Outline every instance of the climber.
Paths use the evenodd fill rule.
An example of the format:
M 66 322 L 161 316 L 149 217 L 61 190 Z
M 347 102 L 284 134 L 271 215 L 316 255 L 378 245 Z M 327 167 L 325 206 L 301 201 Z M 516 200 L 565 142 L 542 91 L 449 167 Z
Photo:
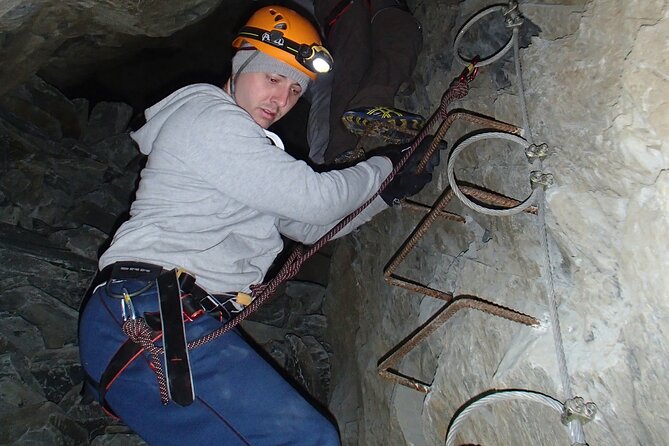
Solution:
M 82 366 L 87 376 L 86 389 L 147 442 L 156 445 L 188 444 L 261 445 L 339 445 L 338 433 L 332 422 L 298 392 L 247 342 L 238 328 L 191 350 L 186 344 L 214 331 L 250 303 L 254 286 L 262 283 L 268 269 L 283 246 L 281 235 L 309 245 L 373 195 L 403 156 L 403 146 L 385 147 L 380 154 L 349 168 L 319 173 L 287 154 L 280 139 L 266 128 L 283 117 L 293 106 L 319 72 L 327 71 L 334 63 L 315 28 L 304 18 L 286 7 L 274 6 L 257 9 L 233 41 L 232 74 L 222 87 L 199 83 L 180 89 L 146 110 L 147 123 L 131 135 L 148 157 L 128 220 L 119 228 L 99 262 L 100 269 L 82 306 L 79 335 Z M 424 173 L 403 167 L 380 195 L 338 235 L 344 235 L 403 197 L 419 192 L 430 180 L 438 153 Z
M 344 124 L 343 120 L 352 127 L 361 122 L 374 124 L 383 121 L 401 122 L 413 129 L 421 128 L 424 118 L 416 114 L 394 108 L 394 97 L 403 82 L 410 78 L 422 46 L 421 26 L 408 9 L 405 0 L 325 0 L 313 2 L 315 16 L 322 27 L 329 45 L 337 62 L 332 73 L 323 80 L 318 79 L 311 95 L 317 99 L 312 102 L 308 127 L 309 156 L 314 162 L 328 164 L 339 161 L 345 153 L 356 147 L 362 128 L 355 128 L 355 135 Z M 324 116 L 330 121 L 325 125 L 322 121 Z M 323 91 L 333 93 L 327 96 Z

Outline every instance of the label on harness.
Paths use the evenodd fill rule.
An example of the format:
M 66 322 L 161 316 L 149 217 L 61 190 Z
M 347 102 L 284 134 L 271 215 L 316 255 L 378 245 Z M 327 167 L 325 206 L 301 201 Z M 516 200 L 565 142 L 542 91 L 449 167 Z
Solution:
M 190 366 L 183 316 L 183 311 L 181 299 L 181 294 L 175 269 L 157 277 L 157 283 L 160 300 L 160 310 L 163 339 L 166 379 L 168 384 L 169 397 L 176 403 L 182 406 L 191 404 L 195 397 Z
M 152 281 L 158 278 L 162 271 L 162 267 L 155 265 L 136 262 L 116 262 L 113 266 L 111 277 L 117 280 L 135 280 Z

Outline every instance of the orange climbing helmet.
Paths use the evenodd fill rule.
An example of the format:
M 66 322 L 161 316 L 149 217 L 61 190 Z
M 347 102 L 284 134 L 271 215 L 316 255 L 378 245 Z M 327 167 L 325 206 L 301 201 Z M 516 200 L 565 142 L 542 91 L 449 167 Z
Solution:
M 316 74 L 329 72 L 332 68 L 333 62 L 332 56 L 322 44 L 320 36 L 315 27 L 306 19 L 291 9 L 281 6 L 268 6 L 260 9 L 253 14 L 244 27 L 242 27 L 231 45 L 238 50 L 246 41 L 260 51 L 285 63 L 301 71 L 312 79 L 316 79 Z

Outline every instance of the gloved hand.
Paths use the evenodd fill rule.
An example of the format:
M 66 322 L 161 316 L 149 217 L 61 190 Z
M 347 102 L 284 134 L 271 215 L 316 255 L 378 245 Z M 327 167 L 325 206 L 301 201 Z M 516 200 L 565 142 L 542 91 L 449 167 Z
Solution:
M 390 206 L 398 204 L 400 199 L 406 198 L 414 195 L 421 191 L 432 179 L 432 173 L 434 169 L 440 162 L 440 151 L 445 147 L 445 143 L 440 143 L 439 149 L 435 151 L 429 160 L 424 170 L 420 173 L 416 172 L 418 164 L 419 164 L 433 140 L 431 135 L 423 140 L 411 157 L 393 179 L 381 193 L 381 198 Z M 405 145 L 393 145 L 383 147 L 369 154 L 375 156 L 385 156 L 389 158 L 395 167 L 403 157 L 407 148 Z

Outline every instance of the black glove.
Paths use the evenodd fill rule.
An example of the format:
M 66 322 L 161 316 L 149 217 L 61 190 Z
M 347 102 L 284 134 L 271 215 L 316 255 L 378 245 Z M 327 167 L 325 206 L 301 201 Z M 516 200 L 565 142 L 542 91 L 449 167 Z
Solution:
M 427 136 L 421 143 L 411 157 L 382 192 L 380 194 L 381 198 L 390 206 L 398 204 L 400 199 L 412 196 L 419 192 L 431 181 L 434 168 L 440 163 L 440 150 L 445 147 L 445 143 L 441 143 L 438 149 L 433 154 L 426 165 L 424 170 L 420 173 L 416 172 L 418 165 L 423 158 L 433 140 L 433 136 Z M 403 145 L 392 145 L 383 147 L 369 154 L 375 156 L 385 156 L 389 158 L 395 167 L 406 153 L 407 146 Z

